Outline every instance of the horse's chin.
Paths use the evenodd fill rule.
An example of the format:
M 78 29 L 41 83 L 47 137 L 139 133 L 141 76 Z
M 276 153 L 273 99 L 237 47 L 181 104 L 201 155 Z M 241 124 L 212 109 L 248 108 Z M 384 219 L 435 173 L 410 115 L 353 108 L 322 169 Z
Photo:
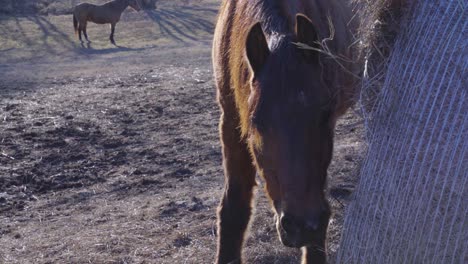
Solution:
M 288 239 L 281 236 L 279 236 L 281 242 L 284 246 L 292 248 L 300 248 L 304 246 L 307 246 L 301 243 L 299 243 L 295 241 L 294 242 L 289 240 Z
M 296 248 L 309 247 L 319 245 L 319 243 L 318 242 L 310 241 L 305 241 L 302 239 L 292 239 L 280 234 L 279 233 L 279 238 L 281 242 L 284 246 L 292 248 Z
M 295 235 L 292 236 L 287 234 L 281 228 L 278 222 L 276 226 L 279 239 L 284 246 L 292 248 L 300 248 L 307 245 L 299 236 L 299 234 Z

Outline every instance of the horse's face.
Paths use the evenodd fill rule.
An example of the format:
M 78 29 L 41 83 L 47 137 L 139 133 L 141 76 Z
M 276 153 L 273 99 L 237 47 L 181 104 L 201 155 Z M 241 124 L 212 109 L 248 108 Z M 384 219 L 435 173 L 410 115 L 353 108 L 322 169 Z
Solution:
M 139 11 L 141 10 L 141 7 L 139 1 L 141 0 L 129 0 L 128 3 L 129 1 L 129 6 L 133 8 L 134 10 Z
M 313 245 L 323 240 L 327 228 L 330 212 L 324 193 L 327 171 L 332 155 L 334 121 L 328 89 L 323 85 L 317 51 L 307 51 L 298 49 L 291 41 L 303 42 L 313 46 L 317 37 L 313 25 L 305 16 L 297 16 L 296 35 L 282 45 L 270 51 L 259 23 L 253 27 L 248 36 L 246 52 L 253 76 L 251 83 L 251 92 L 249 100 L 249 109 L 251 116 L 248 138 L 258 171 L 266 183 L 266 189 L 273 203 L 277 216 L 277 229 L 281 240 L 285 246 L 298 247 Z

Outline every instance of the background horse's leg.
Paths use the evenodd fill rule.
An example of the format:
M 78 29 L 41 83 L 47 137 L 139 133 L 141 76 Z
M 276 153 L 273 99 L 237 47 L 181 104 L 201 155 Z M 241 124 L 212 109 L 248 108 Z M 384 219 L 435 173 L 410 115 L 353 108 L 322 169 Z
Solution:
M 87 28 L 87 23 L 86 21 L 83 25 L 83 32 L 85 37 L 88 42 L 92 42 L 88 39 L 87 30 L 86 32 Z
M 111 31 L 110 40 L 112 44 L 116 45 L 115 40 L 114 42 L 114 37 L 115 27 L 116 23 L 111 23 Z
M 82 23 L 79 23 L 78 32 L 78 34 L 80 42 L 82 42 L 82 29 L 83 31 L 82 27 Z
M 221 131 L 221 137 L 223 145 L 223 158 L 225 174 L 225 180 L 224 193 L 218 211 L 218 242 L 217 263 L 223 264 L 228 263 L 240 263 L 243 239 L 248 225 L 251 213 L 251 202 L 253 194 L 253 188 L 255 185 L 255 178 L 256 172 L 251 159 L 246 142 L 242 140 L 238 126 L 237 110 L 233 102 L 223 112 L 220 125 Z

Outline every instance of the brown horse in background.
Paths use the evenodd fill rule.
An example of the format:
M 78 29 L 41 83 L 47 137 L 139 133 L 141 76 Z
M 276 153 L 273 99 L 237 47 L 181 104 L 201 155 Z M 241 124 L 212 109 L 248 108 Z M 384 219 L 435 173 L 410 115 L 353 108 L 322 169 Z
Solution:
M 338 0 L 223 0 L 214 36 L 213 59 L 215 80 L 218 90 L 218 99 L 221 110 L 220 129 L 225 177 L 224 193 L 218 211 L 218 240 L 217 263 L 240 263 L 242 246 L 251 213 L 256 172 L 264 179 L 267 192 L 277 217 L 276 225 L 280 240 L 285 246 L 303 248 L 303 263 L 326 263 L 326 235 L 330 213 L 329 205 L 325 197 L 327 171 L 332 155 L 334 130 L 337 118 L 351 106 L 355 98 L 356 74 L 352 44 L 350 7 Z M 303 49 L 299 43 L 305 44 L 313 49 Z
M 114 33 L 116 24 L 120 19 L 122 12 L 129 6 L 130 6 L 137 11 L 141 10 L 138 0 L 114 0 L 101 5 L 96 5 L 87 3 L 83 3 L 78 5 L 74 8 L 73 15 L 73 21 L 75 32 L 79 36 L 79 40 L 82 41 L 81 31 L 83 32 L 85 37 L 88 42 L 90 42 L 87 35 L 87 22 L 90 21 L 99 24 L 105 24 L 109 23 L 111 26 L 111 30 L 110 39 L 111 43 L 115 45 L 114 37 Z

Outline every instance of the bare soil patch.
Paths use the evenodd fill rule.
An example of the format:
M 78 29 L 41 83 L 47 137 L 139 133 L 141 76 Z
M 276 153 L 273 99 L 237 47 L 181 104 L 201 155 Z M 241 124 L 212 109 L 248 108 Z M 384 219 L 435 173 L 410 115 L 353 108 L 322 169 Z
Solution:
M 93 41 L 89 47 L 83 46 L 73 37 L 71 17 L 66 15 L 32 16 L 1 16 L 0 59 L 0 245 L 0 263 L 210 263 L 214 257 L 216 245 L 215 210 L 221 195 L 223 179 L 217 127 L 219 114 L 212 76 L 210 54 L 213 25 L 217 10 L 218 1 L 200 1 L 199 5 L 171 4 L 149 12 L 126 12 L 117 27 L 116 40 L 120 47 L 108 44 L 108 28 L 92 24 L 88 33 Z M 330 254 L 337 249 L 343 211 L 353 190 L 363 148 L 362 129 L 359 117 L 352 111 L 341 120 L 337 129 L 334 160 L 330 168 L 330 199 L 335 213 L 330 228 Z M 245 250 L 248 263 L 297 263 L 300 251 L 283 247 L 278 240 L 273 223 L 273 214 L 260 186 L 256 215 Z

